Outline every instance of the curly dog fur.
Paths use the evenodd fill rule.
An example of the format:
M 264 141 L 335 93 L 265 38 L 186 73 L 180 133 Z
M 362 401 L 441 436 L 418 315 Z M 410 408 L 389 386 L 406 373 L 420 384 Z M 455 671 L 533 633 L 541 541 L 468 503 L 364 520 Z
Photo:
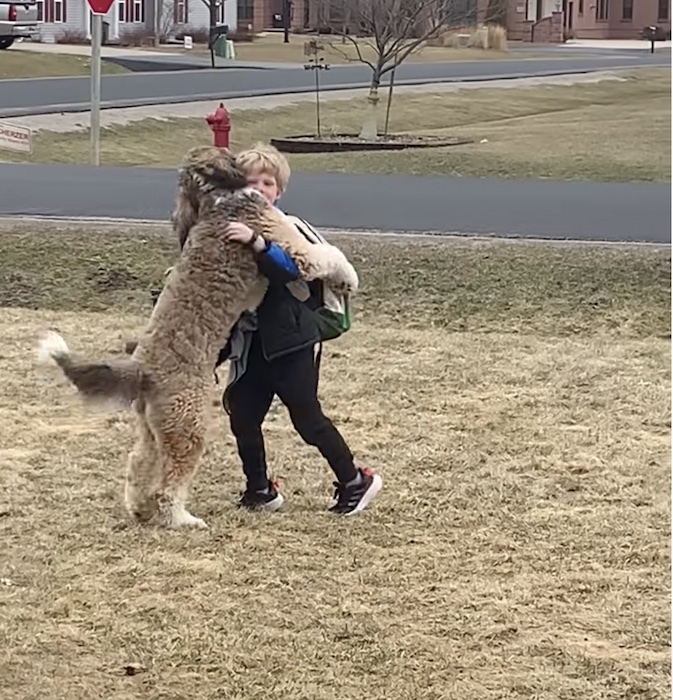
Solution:
M 173 226 L 184 248 L 156 303 L 146 329 L 130 357 L 100 362 L 85 362 L 74 359 L 62 337 L 50 332 L 39 344 L 39 360 L 56 362 L 84 399 L 98 402 L 113 401 L 135 409 L 138 436 L 128 461 L 124 504 L 135 520 L 167 527 L 207 527 L 204 521 L 191 514 L 185 505 L 203 451 L 206 431 L 208 395 L 218 354 L 243 311 L 255 308 L 262 301 L 268 282 L 259 272 L 251 248 L 227 239 L 226 226 L 229 221 L 243 221 L 257 234 L 283 247 L 294 258 L 304 280 L 320 279 L 340 293 L 355 293 L 358 282 L 356 272 L 336 246 L 311 244 L 258 193 L 246 186 L 246 180 L 229 151 L 212 147 L 196 147 L 188 153 L 181 168 Z

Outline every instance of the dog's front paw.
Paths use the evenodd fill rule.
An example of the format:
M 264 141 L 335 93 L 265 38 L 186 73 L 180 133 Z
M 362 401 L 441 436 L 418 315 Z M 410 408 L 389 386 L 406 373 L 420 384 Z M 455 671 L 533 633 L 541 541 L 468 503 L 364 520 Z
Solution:
M 313 278 L 321 279 L 336 293 L 351 295 L 358 291 L 359 281 L 355 269 L 340 249 L 330 244 L 315 245 L 310 252 L 309 263 L 312 268 Z
M 348 263 L 349 270 L 345 270 L 343 276 L 334 280 L 328 285 L 336 292 L 345 295 L 353 295 L 358 291 L 359 285 L 359 280 L 355 269 Z

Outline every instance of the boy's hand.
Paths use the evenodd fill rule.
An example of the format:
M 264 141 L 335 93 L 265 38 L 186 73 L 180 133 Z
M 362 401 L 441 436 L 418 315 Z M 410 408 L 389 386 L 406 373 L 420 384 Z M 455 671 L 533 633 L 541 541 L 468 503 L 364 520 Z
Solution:
M 255 236 L 254 232 L 245 224 L 238 222 L 230 222 L 226 229 L 227 237 L 231 240 L 246 245 L 250 245 L 256 253 L 262 252 L 267 244 L 261 236 Z
M 230 222 L 227 226 L 225 232 L 230 240 L 241 243 L 245 245 L 248 245 L 252 243 L 254 237 L 254 233 L 247 225 L 240 222 Z

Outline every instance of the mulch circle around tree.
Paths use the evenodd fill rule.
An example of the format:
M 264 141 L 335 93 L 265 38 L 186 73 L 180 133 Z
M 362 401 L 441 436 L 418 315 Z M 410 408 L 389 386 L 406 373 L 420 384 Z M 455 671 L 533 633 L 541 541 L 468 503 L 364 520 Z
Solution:
M 316 153 L 362 151 L 402 150 L 413 148 L 432 148 L 453 146 L 474 143 L 474 139 L 459 137 L 415 136 L 406 134 L 390 135 L 372 140 L 363 139 L 354 134 L 331 134 L 317 138 L 312 135 L 303 135 L 271 139 L 271 144 L 281 151 L 288 153 Z

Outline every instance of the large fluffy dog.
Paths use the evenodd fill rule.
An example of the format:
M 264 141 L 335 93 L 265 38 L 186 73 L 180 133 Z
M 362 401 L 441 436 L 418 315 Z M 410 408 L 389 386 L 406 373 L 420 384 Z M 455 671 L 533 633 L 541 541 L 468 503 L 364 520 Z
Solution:
M 218 354 L 242 312 L 260 304 L 267 287 L 249 247 L 227 240 L 226 228 L 229 221 L 244 221 L 257 234 L 280 245 L 293 256 L 304 280 L 321 279 L 336 291 L 354 293 L 358 282 L 355 271 L 336 246 L 311 244 L 260 195 L 246 186 L 246 180 L 228 150 L 202 146 L 189 151 L 181 169 L 173 224 L 184 248 L 155 306 L 147 328 L 131 357 L 98 362 L 75 360 L 62 337 L 52 332 L 43 337 L 38 348 L 41 361 L 54 360 L 86 400 L 111 401 L 135 408 L 138 426 L 137 440 L 128 462 L 125 495 L 126 508 L 137 521 L 172 527 L 206 527 L 204 522 L 186 510 L 188 492 L 202 453 L 206 431 L 208 395 Z

